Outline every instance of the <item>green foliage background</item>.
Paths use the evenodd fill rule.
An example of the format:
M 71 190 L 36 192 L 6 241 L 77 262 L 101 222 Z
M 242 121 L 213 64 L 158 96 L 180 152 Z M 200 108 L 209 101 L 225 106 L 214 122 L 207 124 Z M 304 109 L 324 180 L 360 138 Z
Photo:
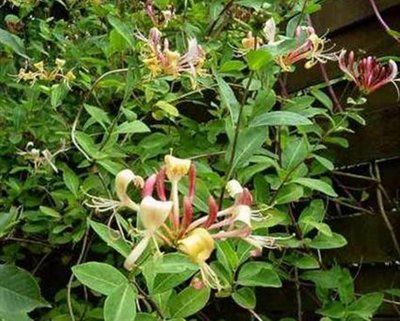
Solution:
M 324 90 L 326 83 L 287 96 L 282 93 L 277 79 L 285 76 L 275 62 L 277 57 L 295 48 L 294 31 L 297 26 L 306 24 L 306 16 L 320 9 L 319 1 L 238 0 L 234 1 L 154 1 L 156 10 L 166 10 L 169 4 L 174 3 L 176 15 L 161 31 L 178 51 L 185 52 L 188 38 L 196 38 L 206 52 L 205 75 L 198 78 L 197 88 L 193 88 L 186 73 L 176 79 L 170 76 L 152 77 L 143 64 L 143 43 L 134 35 L 139 32 L 146 36 L 153 24 L 147 15 L 143 1 L 6 1 L 1 5 L 0 22 L 0 127 L 0 207 L 1 264 L 0 271 L 0 319 L 7 321 L 31 320 L 72 320 L 110 320 L 216 320 L 214 316 L 206 316 L 222 295 L 248 311 L 257 310 L 254 287 L 280 287 L 284 283 L 308 282 L 320 304 L 315 313 L 323 320 L 370 320 L 382 302 L 383 294 L 378 292 L 355 297 L 352 277 L 347 269 L 337 266 L 329 268 L 321 264 L 321 251 L 344 246 L 347 240 L 330 229 L 324 220 L 328 199 L 337 197 L 329 173 L 334 169 L 333 145 L 348 147 L 343 134 L 351 131 L 351 124 L 364 123 L 359 114 L 358 100 L 339 111 Z M 210 289 L 196 290 L 185 283 L 195 272 L 191 263 L 179 254 L 167 254 L 163 261 L 144 263 L 143 276 L 127 275 L 121 268 L 127 245 L 109 240 L 107 213 L 91 212 L 84 204 L 89 194 L 110 197 L 113 193 L 113 179 L 118 171 L 127 167 L 145 177 L 153 173 L 171 149 L 176 156 L 195 160 L 199 176 L 196 209 L 208 211 L 206 201 L 209 194 L 219 198 L 228 178 L 235 178 L 250 187 L 259 207 L 268 207 L 268 225 L 259 227 L 271 235 L 297 236 L 281 243 L 283 250 L 265 251 L 263 258 L 249 259 L 248 249 L 240 243 L 225 241 L 218 243 L 213 266 L 231 287 L 226 293 L 210 294 Z M 285 40 L 276 49 L 267 48 L 252 51 L 246 55 L 240 54 L 241 42 L 249 30 L 260 37 L 263 24 L 269 17 L 274 17 Z M 31 82 L 17 79 L 20 69 L 33 70 L 33 65 L 41 61 L 49 71 L 56 67 L 56 59 L 66 60 L 62 72 L 72 71 L 75 78 L 68 82 L 59 79 Z M 169 276 L 171 283 L 155 283 L 152 289 L 146 282 L 154 265 L 158 265 L 159 280 Z M 135 309 L 135 299 L 143 298 L 141 314 Z M 128 221 L 136 220 L 130 213 L 120 213 Z M 37 281 L 48 303 L 41 297 Z M 21 302 L 14 299 L 23 292 Z M 210 301 L 206 311 L 199 312 Z M 30 274 L 13 265 L 24 267 Z M 10 289 L 14 296 L 6 296 Z

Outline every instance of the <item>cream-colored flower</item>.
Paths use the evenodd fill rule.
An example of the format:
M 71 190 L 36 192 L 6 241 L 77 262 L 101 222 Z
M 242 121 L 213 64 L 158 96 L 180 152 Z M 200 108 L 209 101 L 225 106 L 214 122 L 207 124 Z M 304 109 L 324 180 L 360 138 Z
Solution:
M 154 231 L 160 227 L 166 220 L 172 209 L 173 203 L 170 201 L 159 201 L 150 196 L 146 196 L 142 201 L 139 208 L 140 218 L 145 228 L 150 231 Z
M 240 183 L 236 180 L 231 180 L 227 183 L 226 188 L 226 189 L 229 194 L 232 198 L 236 198 L 239 195 L 243 193 L 243 188 Z
M 164 159 L 166 168 L 166 174 L 169 180 L 172 181 L 179 181 L 183 176 L 188 174 L 191 164 L 191 160 L 187 159 L 182 159 L 175 157 L 171 155 L 166 155 Z

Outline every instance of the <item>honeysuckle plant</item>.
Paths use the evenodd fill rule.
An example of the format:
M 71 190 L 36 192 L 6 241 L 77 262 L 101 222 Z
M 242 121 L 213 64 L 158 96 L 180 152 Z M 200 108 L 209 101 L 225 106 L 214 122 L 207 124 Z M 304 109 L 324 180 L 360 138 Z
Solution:
M 360 293 L 354 287 L 354 271 L 327 257 L 326 250 L 344 248 L 348 241 L 332 228 L 327 216 L 362 208 L 368 200 L 367 192 L 359 199 L 340 184 L 335 173 L 337 149 L 349 147 L 348 138 L 359 125 L 365 125 L 361 106 L 383 86 L 398 81 L 398 60 L 367 57 L 357 61 L 349 48 L 337 48 L 328 31 L 312 27 L 309 15 L 321 7 L 318 0 L 296 1 L 182 1 L 178 0 L 128 1 L 50 1 L 0 1 L 0 116 L 1 194 L 0 235 L 1 239 L 0 268 L 0 320 L 96 321 L 270 320 L 263 300 L 273 301 L 282 289 L 293 292 L 297 318 L 301 319 L 305 288 L 315 301 L 314 317 L 326 321 L 370 320 L 386 296 L 393 302 L 396 291 Z M 354 98 L 352 90 L 338 92 L 342 83 L 360 89 Z M 295 79 L 306 78 L 312 66 L 313 78 L 302 87 Z M 288 320 L 295 315 L 284 310 L 279 316 Z M 270 288 L 267 300 L 257 288 Z M 329 64 L 332 80 L 324 71 Z M 38 284 L 49 304 L 41 297 Z

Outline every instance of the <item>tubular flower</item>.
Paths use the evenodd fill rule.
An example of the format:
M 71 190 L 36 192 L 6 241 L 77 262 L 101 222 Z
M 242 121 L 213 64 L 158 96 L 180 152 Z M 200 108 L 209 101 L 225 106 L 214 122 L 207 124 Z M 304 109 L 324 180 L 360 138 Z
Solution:
M 245 50 L 255 50 L 259 48 L 262 44 L 263 43 L 261 38 L 255 37 L 253 36 L 252 32 L 248 32 L 247 36 L 246 37 L 242 39 L 242 45 Z
M 195 88 L 197 83 L 197 76 L 204 73 L 203 67 L 205 59 L 205 53 L 201 46 L 198 44 L 197 39 L 193 38 L 188 39 L 188 51 L 182 55 L 182 54 L 177 51 L 170 50 L 169 42 L 166 38 L 161 46 L 161 32 L 155 27 L 150 30 L 149 38 L 147 39 L 141 34 L 137 35 L 140 40 L 146 42 L 148 48 L 143 54 L 143 58 L 142 60 L 153 76 L 163 75 L 169 75 L 175 78 L 179 77 L 181 73 L 185 72 L 189 74 L 192 83 L 192 87 Z
M 268 42 L 268 44 L 273 44 L 275 43 L 276 33 L 276 26 L 275 22 L 273 18 L 268 19 L 264 25 L 263 32 Z
M 116 209 L 125 207 L 138 212 L 139 207 L 136 203 L 131 200 L 127 192 L 129 186 L 132 182 L 137 188 L 143 188 L 144 184 L 143 178 L 134 174 L 130 169 L 126 169 L 121 171 L 116 175 L 115 184 L 115 189 L 117 196 L 119 200 L 112 200 L 96 196 L 90 195 L 91 202 L 86 202 L 87 206 L 95 209 L 99 212 L 105 212 Z
M 386 64 L 382 64 L 377 61 L 376 57 L 371 57 L 371 56 L 364 58 L 357 62 L 355 60 L 355 56 L 353 51 L 350 52 L 346 58 L 346 51 L 344 50 L 340 53 L 339 60 L 339 68 L 354 82 L 361 92 L 367 95 L 375 91 L 388 83 L 392 83 L 398 88 L 395 83 L 398 72 L 397 64 L 392 59 Z
M 221 286 L 217 276 L 213 270 L 207 265 L 206 261 L 211 255 L 214 250 L 215 246 L 214 240 L 209 232 L 205 229 L 201 228 L 196 228 L 198 229 L 193 230 L 190 234 L 183 239 L 179 241 L 178 245 L 178 249 L 189 256 L 191 260 L 200 266 L 200 270 L 203 282 L 206 286 L 220 290 Z
M 290 71 L 292 66 L 297 62 L 303 60 L 307 60 L 304 66 L 307 70 L 312 67 L 319 62 L 321 63 L 325 63 L 330 60 L 337 60 L 335 53 L 329 53 L 329 50 L 325 50 L 325 46 L 328 41 L 325 37 L 320 37 L 316 34 L 314 29 L 311 27 L 298 27 L 296 30 L 297 47 L 286 55 L 281 56 L 277 59 L 277 63 L 282 67 L 283 71 Z
M 182 159 L 175 157 L 171 155 L 166 155 L 164 159 L 165 163 L 166 170 L 166 174 L 169 180 L 172 181 L 179 181 L 183 176 L 187 175 L 190 169 L 191 163 L 192 162 L 188 159 Z
M 159 228 L 163 225 L 172 209 L 172 202 L 168 201 L 158 201 L 150 196 L 145 196 L 140 204 L 139 211 L 140 218 L 142 223 L 145 228 L 144 235 L 142 239 L 133 249 L 126 259 L 124 263 L 124 267 L 129 271 L 133 269 L 137 260 L 145 250 L 149 244 L 152 239 L 156 242 L 155 238 L 155 234 L 158 228 Z

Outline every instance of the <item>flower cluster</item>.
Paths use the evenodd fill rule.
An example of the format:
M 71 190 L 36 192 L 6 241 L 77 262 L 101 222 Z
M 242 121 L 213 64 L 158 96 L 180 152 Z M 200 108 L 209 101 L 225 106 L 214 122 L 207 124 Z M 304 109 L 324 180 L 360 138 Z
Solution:
M 116 176 L 115 185 L 118 200 L 109 200 L 97 197 L 92 197 L 92 201 L 88 205 L 100 211 L 115 210 L 123 207 L 128 208 L 138 213 L 141 226 L 135 228 L 140 236 L 140 241 L 135 245 L 125 261 L 124 266 L 127 270 L 132 270 L 135 266 L 138 259 L 150 244 L 154 244 L 157 249 L 162 244 L 175 249 L 185 254 L 199 266 L 203 283 L 212 288 L 221 289 L 221 284 L 216 274 L 206 262 L 214 251 L 216 240 L 234 238 L 241 239 L 251 244 L 258 250 L 265 248 L 277 248 L 276 237 L 253 235 L 253 221 L 266 219 L 259 212 L 252 210 L 253 197 L 248 189 L 241 186 L 238 181 L 232 180 L 227 183 L 226 189 L 233 200 L 233 205 L 221 210 L 214 198 L 210 196 L 208 200 L 208 215 L 195 215 L 193 204 L 196 191 L 196 166 L 188 159 L 180 159 L 170 155 L 166 155 L 164 164 L 158 172 L 148 177 L 145 181 L 128 169 L 122 171 Z M 140 203 L 135 203 L 128 195 L 127 190 L 131 182 L 142 190 Z M 182 199 L 179 195 L 179 185 L 183 176 L 188 176 L 188 192 Z
M 38 62 L 33 65 L 34 69 L 33 71 L 26 68 L 21 68 L 17 76 L 18 81 L 27 81 L 33 84 L 38 80 L 42 80 L 51 82 L 52 81 L 58 81 L 62 80 L 69 86 L 70 82 L 74 81 L 76 78 L 72 70 L 67 71 L 69 72 L 64 73 L 63 68 L 66 62 L 65 60 L 59 59 L 57 58 L 55 61 L 55 66 L 53 69 L 49 69 L 45 68 L 43 61 Z
M 33 142 L 28 142 L 26 146 L 24 151 L 21 150 L 17 152 L 17 154 L 32 162 L 34 166 L 34 170 L 36 170 L 42 166 L 46 164 L 50 166 L 54 171 L 54 172 L 58 173 L 58 169 L 54 163 L 55 157 L 59 154 L 66 151 L 65 142 L 62 142 L 62 146 L 55 152 L 53 153 L 46 149 L 42 150 L 35 148 Z
M 305 59 L 305 69 L 313 68 L 312 67 L 319 62 L 324 63 L 337 60 L 336 54 L 331 52 L 325 48 L 328 41 L 325 37 L 320 37 L 316 34 L 314 29 L 311 27 L 300 26 L 296 28 L 296 47 L 288 53 L 277 57 L 276 61 L 285 73 L 286 72 L 291 71 L 294 64 Z M 266 45 L 276 45 L 280 43 L 277 40 L 277 30 L 275 22 L 273 18 L 271 18 L 264 24 L 263 31 L 263 35 L 266 40 Z M 242 45 L 244 50 L 257 49 L 261 47 L 264 43 L 263 39 L 259 37 L 254 37 L 250 31 L 246 37 L 242 39 Z
M 186 53 L 182 55 L 177 51 L 170 50 L 169 42 L 166 38 L 162 44 L 162 33 L 155 27 L 150 30 L 148 39 L 141 34 L 137 34 L 138 38 L 146 43 L 147 47 L 143 54 L 142 60 L 153 76 L 165 75 L 169 75 L 176 78 L 182 73 L 185 72 L 189 74 L 192 83 L 192 87 L 196 88 L 196 82 L 197 76 L 203 74 L 203 67 L 205 59 L 205 52 L 194 37 L 188 40 L 188 49 Z
M 381 87 L 389 83 L 393 83 L 399 93 L 399 91 L 395 82 L 400 80 L 396 79 L 398 72 L 398 68 L 396 64 L 393 60 L 389 60 L 387 64 L 382 64 L 374 57 L 369 56 L 358 61 L 355 61 L 355 55 L 352 50 L 348 55 L 344 49 L 339 56 L 339 68 L 348 76 L 350 80 L 354 82 L 361 92 L 367 95 L 375 91 Z

